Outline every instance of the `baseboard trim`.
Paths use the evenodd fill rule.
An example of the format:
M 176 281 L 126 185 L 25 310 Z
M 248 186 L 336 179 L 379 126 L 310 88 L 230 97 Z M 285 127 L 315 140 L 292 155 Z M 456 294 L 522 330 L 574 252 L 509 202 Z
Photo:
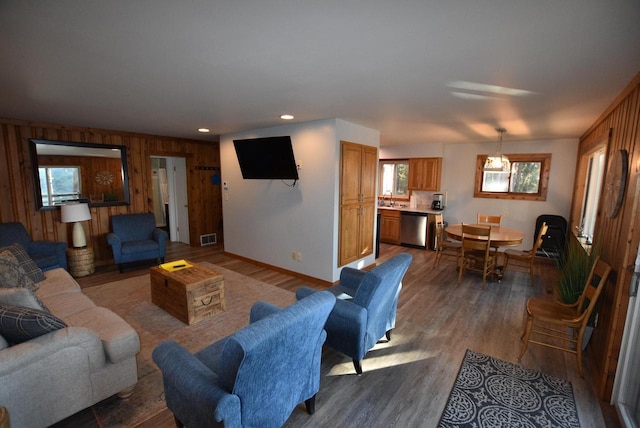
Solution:
M 224 250 L 224 254 L 228 256 L 259 266 L 273 270 L 278 272 L 296 277 L 317 285 L 323 286 L 328 288 L 338 283 L 340 281 L 337 281 L 334 283 L 310 276 L 269 264 L 252 259 L 232 253 L 225 251 Z

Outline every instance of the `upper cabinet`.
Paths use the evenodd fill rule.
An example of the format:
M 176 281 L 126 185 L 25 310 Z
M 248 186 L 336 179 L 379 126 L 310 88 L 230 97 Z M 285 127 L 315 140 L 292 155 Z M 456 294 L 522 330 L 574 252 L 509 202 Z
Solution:
M 440 191 L 440 184 L 442 164 L 442 157 L 434 157 L 432 158 L 413 158 L 409 159 L 409 173 L 408 186 L 409 190 Z

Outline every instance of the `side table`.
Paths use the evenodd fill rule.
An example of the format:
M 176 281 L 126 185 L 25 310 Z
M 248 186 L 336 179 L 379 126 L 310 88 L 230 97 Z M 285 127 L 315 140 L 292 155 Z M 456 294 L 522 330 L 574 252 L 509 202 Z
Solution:
M 82 248 L 68 248 L 67 251 L 68 266 L 70 274 L 74 277 L 83 277 L 91 274 L 95 272 L 94 253 L 93 248 L 89 247 Z

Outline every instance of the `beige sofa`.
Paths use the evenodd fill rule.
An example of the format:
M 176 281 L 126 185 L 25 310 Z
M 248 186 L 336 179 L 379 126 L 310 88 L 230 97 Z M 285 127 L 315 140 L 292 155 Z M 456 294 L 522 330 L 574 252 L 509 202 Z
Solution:
M 35 294 L 53 315 L 63 320 L 68 326 L 12 346 L 0 336 L 0 404 L 8 409 L 12 427 L 46 427 L 115 394 L 130 396 L 137 381 L 136 355 L 140 349 L 139 337 L 135 330 L 119 316 L 108 309 L 96 306 L 93 301 L 84 295 L 76 281 L 62 267 L 45 272 L 45 280 L 41 281 Z

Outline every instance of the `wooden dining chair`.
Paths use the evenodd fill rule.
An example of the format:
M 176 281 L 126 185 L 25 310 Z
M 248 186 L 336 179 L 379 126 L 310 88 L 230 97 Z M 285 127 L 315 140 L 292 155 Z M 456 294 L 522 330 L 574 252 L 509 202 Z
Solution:
M 501 215 L 491 215 L 477 214 L 477 224 L 488 224 L 494 226 L 501 226 Z
M 436 254 L 432 268 L 435 268 L 439 263 L 442 256 L 451 256 L 456 258 L 456 264 L 459 265 L 461 250 L 461 242 L 451 241 L 446 238 L 444 227 L 443 215 L 440 213 L 434 215 L 434 226 L 435 232 L 434 243 Z
M 540 228 L 535 242 L 532 248 L 528 251 L 508 249 L 504 251 L 504 262 L 503 271 L 505 271 L 511 262 L 512 267 L 526 268 L 529 272 L 531 287 L 534 283 L 534 269 L 536 254 L 542 244 L 544 236 L 547 232 L 548 226 L 543 222 Z
M 488 215 L 477 213 L 477 224 L 481 224 L 494 226 L 501 227 L 501 215 Z M 493 254 L 496 258 L 496 262 L 497 264 L 498 251 L 498 247 L 494 245 L 493 250 Z
M 490 250 L 490 235 L 492 226 L 486 225 L 471 225 L 462 223 L 461 259 L 459 266 L 458 285 L 466 269 L 482 272 L 483 279 L 482 288 L 485 289 L 487 276 L 493 273 L 496 259 L 494 254 Z
M 535 344 L 576 354 L 579 373 L 583 377 L 582 352 L 582 342 L 587 325 L 612 267 L 598 258 L 595 261 L 585 284 L 584 290 L 577 302 L 571 305 L 540 298 L 530 298 L 527 302 L 526 307 L 527 317 L 524 331 L 521 338 L 523 342 L 518 362 L 526 352 L 529 344 Z M 536 334 L 536 340 L 531 339 L 532 332 Z

